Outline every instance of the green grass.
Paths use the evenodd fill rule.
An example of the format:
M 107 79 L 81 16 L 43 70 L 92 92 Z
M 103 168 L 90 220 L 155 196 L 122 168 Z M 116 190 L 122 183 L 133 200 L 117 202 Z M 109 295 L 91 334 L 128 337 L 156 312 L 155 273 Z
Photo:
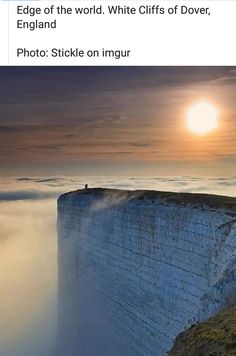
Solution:
M 179 355 L 184 356 L 219 356 L 217 355 L 226 356 L 236 356 L 236 307 L 233 307 L 218 314 L 205 322 L 199 323 L 193 326 L 185 332 L 180 334 L 176 339 L 173 348 L 168 354 L 171 356 L 175 356 Z

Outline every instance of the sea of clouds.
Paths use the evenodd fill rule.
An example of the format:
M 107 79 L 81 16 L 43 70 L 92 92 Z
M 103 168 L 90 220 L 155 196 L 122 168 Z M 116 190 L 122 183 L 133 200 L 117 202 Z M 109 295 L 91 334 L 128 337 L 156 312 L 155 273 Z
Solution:
M 105 187 L 121 189 L 149 189 L 182 192 L 194 192 L 236 196 L 236 177 L 116 177 L 76 177 L 6 177 L 0 179 L 0 314 L 0 356 L 48 356 L 52 355 L 56 338 L 57 310 L 57 247 L 56 224 L 56 199 L 61 193 L 83 188 L 86 183 L 91 187 Z
M 128 189 L 132 190 L 141 189 L 159 190 L 179 192 L 187 192 L 198 193 L 215 194 L 232 196 L 236 196 L 236 177 L 199 177 L 189 176 L 147 177 L 143 176 L 135 177 L 114 176 L 100 177 L 88 177 L 84 176 L 76 177 L 28 177 L 0 178 L 0 201 L 9 201 L 51 199 L 55 199 L 61 194 L 68 191 L 83 188 L 86 183 L 91 187 L 102 187 L 120 189 Z

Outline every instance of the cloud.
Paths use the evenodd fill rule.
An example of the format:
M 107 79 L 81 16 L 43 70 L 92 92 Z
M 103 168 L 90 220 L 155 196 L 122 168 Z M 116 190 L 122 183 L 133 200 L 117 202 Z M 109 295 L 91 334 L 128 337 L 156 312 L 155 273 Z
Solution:
M 51 182 L 63 180 L 63 178 L 57 177 L 51 177 L 43 178 L 27 177 L 21 177 L 16 179 L 18 181 L 24 181 L 41 182 L 49 182 L 49 181 Z
M 0 192 L 0 201 L 8 201 L 27 200 L 35 200 L 52 198 L 56 198 L 60 193 L 61 192 L 49 191 L 39 191 L 35 190 L 31 191 L 25 191 L 19 190 L 21 191 L 8 191 Z
M 139 142 L 141 143 L 137 142 L 138 143 L 133 142 L 135 143 L 130 143 L 131 146 L 140 148 L 149 147 L 150 145 L 150 143 L 143 143 Z
M 35 181 L 40 183 L 55 182 L 59 182 L 63 180 L 59 178 L 47 178 L 43 179 L 35 180 Z
M 180 176 L 172 177 L 168 176 L 156 177 L 125 177 L 119 176 L 113 177 L 71 176 L 52 176 L 50 177 L 24 177 L 0 179 L 0 201 L 34 200 L 51 199 L 55 199 L 61 194 L 70 191 L 83 188 L 86 183 L 91 187 L 104 187 L 120 189 L 132 189 L 130 190 L 143 189 L 182 192 L 182 191 L 191 192 L 208 192 L 214 194 L 236 196 L 236 177 L 214 177 Z
M 22 178 L 17 178 L 18 181 L 32 181 L 32 178 L 24 177 L 20 177 Z
M 232 153 L 228 154 L 215 154 L 216 157 L 221 160 L 230 161 L 236 161 L 236 155 L 235 153 Z
M 192 187 L 185 187 L 185 188 L 180 190 L 181 193 L 198 193 L 203 192 L 203 193 L 208 191 L 209 189 L 209 187 L 202 185 L 198 186 Z
M 46 145 L 41 145 L 34 147 L 37 149 L 43 150 L 47 150 L 51 151 L 50 150 L 54 151 L 55 150 L 59 150 L 59 149 L 64 147 L 64 145 L 62 144 L 50 144 L 52 145 L 44 144 Z
M 5 133 L 3 134 L 8 133 L 6 134 L 13 132 L 17 132 L 18 130 L 18 128 L 14 126 L 8 126 L 0 125 L 0 134 Z

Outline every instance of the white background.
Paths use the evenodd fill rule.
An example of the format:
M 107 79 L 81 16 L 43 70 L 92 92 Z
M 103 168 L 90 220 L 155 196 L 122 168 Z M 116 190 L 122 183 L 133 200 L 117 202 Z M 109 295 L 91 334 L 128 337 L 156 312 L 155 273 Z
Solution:
M 235 65 L 236 59 L 235 35 L 236 31 L 236 2 L 224 0 L 220 1 L 163 1 L 126 1 L 114 0 L 90 1 L 85 1 L 8 1 L 0 1 L 0 18 L 1 40 L 0 65 L 23 65 Z M 40 21 L 51 21 L 57 18 L 57 29 L 29 31 L 15 28 L 17 19 L 33 21 L 37 18 L 24 15 L 16 15 L 16 5 L 46 7 L 62 5 L 71 7 L 94 6 L 102 4 L 105 9 L 107 5 L 123 5 L 134 6 L 159 4 L 165 8 L 184 5 L 191 7 L 210 7 L 211 16 L 197 15 L 128 15 L 112 16 L 108 14 L 102 15 L 83 15 L 57 16 L 57 15 L 37 17 Z M 54 48 L 77 48 L 85 50 L 92 49 L 131 49 L 131 57 L 120 59 L 99 57 L 99 58 L 51 58 L 30 58 L 23 57 L 17 58 L 16 53 L 17 48 L 25 48 L 29 50 L 44 49 L 49 51 Z

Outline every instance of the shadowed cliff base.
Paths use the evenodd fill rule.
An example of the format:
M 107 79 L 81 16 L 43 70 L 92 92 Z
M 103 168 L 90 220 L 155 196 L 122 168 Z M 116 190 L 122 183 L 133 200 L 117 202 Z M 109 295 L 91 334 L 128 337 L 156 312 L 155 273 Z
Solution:
M 236 307 L 233 307 L 218 314 L 205 322 L 196 324 L 191 327 L 187 331 L 180 334 L 176 338 L 174 346 L 168 354 L 170 356 L 218 356 L 218 355 L 225 356 L 229 356 L 236 355 Z

